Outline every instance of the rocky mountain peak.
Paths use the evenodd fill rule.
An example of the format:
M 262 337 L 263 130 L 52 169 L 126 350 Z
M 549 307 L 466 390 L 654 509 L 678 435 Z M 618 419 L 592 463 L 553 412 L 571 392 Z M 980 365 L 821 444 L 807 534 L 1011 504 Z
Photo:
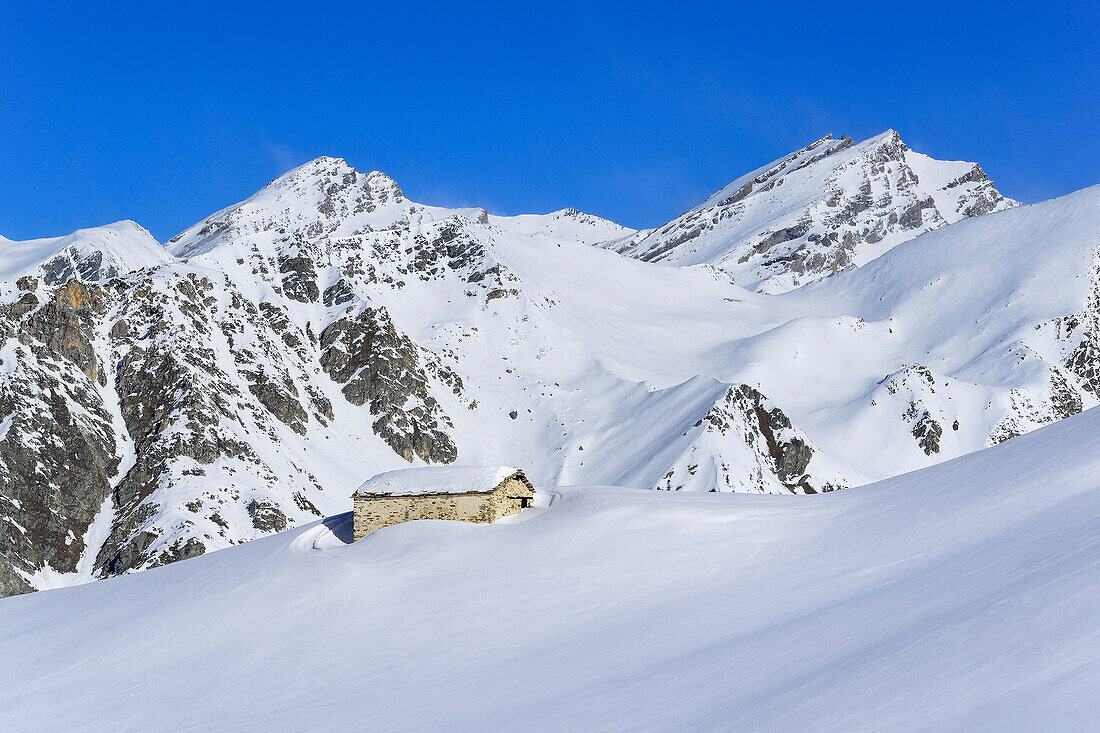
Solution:
M 300 190 L 304 187 L 315 187 L 327 188 L 335 185 L 370 190 L 377 196 L 387 195 L 394 198 L 404 198 L 402 191 L 395 180 L 382 171 L 374 170 L 364 174 L 348 163 L 345 159 L 328 156 L 321 156 L 283 174 L 269 184 L 265 188 Z
M 271 185 L 278 185 L 280 181 L 321 176 L 341 177 L 347 173 L 355 170 L 345 159 L 331 156 L 320 156 L 288 171 L 274 180 Z
M 909 148 L 902 139 L 899 133 L 892 129 L 888 130 L 874 137 L 867 141 L 866 147 L 873 151 L 872 157 L 881 162 L 890 161 L 902 162 Z
M 380 196 L 385 193 L 394 198 L 404 198 L 404 194 L 395 180 L 383 172 L 375 170 L 367 174 L 366 178 L 369 186 L 376 196 Z
M 169 245 L 178 256 L 188 258 L 207 253 L 228 242 L 240 242 L 249 235 L 263 235 L 262 239 L 300 242 L 315 241 L 323 237 L 342 236 L 406 225 L 416 208 L 405 196 L 395 181 L 379 170 L 363 174 L 340 158 L 320 157 L 284 174 L 244 201 L 217 213 L 171 239 Z
M 638 259 L 677 265 L 710 264 L 729 272 L 740 285 L 766 293 L 783 292 L 867 262 L 900 243 L 949 223 L 1013 206 L 1016 202 L 1003 198 L 976 163 L 939 161 L 911 150 L 892 128 L 858 144 L 848 137 L 827 136 L 734 181 L 685 214 L 644 235 L 602 245 Z

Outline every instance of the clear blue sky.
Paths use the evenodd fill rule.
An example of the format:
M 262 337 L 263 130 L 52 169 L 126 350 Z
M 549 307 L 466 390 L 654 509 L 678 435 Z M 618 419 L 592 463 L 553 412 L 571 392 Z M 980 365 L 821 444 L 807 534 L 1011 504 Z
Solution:
M 459 11 L 450 3 L 385 2 L 265 3 L 0 2 L 0 234 L 14 238 L 52 235 L 130 217 L 164 240 L 202 217 L 245 197 L 288 168 L 322 154 L 344 157 L 360 170 L 384 169 L 417 201 L 447 205 L 480 205 L 498 213 L 545 211 L 572 206 L 639 227 L 661 224 L 739 175 L 829 132 L 863 138 L 892 127 L 915 149 L 942 158 L 980 161 L 1006 195 L 1030 202 L 1100 183 L 1100 13 L 1093 3 L 848 2 L 828 3 L 537 3 L 484 2 Z

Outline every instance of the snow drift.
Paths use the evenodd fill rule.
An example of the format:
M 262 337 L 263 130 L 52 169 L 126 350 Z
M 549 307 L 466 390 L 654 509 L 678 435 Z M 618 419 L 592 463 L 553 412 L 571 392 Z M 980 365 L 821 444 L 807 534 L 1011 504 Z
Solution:
M 670 493 L 595 487 L 540 491 L 540 509 L 494 526 L 425 521 L 389 527 L 349 546 L 347 514 L 152 572 L 0 601 L 0 729 L 140 730 L 153 725 L 174 730 L 367 728 L 379 730 L 596 729 L 880 730 L 1017 729 L 1092 730 L 1100 688 L 1100 637 L 1094 632 L 1100 602 L 1100 411 L 1092 410 L 995 447 L 870 486 L 813 496 Z

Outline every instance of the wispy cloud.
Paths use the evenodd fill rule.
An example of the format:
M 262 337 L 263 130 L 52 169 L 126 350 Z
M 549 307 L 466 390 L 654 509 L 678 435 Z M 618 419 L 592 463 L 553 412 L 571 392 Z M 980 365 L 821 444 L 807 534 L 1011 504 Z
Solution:
M 306 162 L 306 156 L 285 143 L 276 142 L 269 145 L 269 154 L 277 170 L 275 174 L 279 175 Z

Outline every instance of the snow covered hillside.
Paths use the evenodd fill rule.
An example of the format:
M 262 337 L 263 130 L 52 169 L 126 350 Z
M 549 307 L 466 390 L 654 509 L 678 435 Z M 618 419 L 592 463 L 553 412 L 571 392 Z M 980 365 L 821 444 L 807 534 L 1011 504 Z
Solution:
M 0 601 L 0 728 L 107 730 L 317 729 L 466 730 L 1095 730 L 1100 696 L 1100 593 L 1100 411 L 1092 410 L 998 446 L 874 485 L 816 496 L 673 493 L 593 487 L 541 491 L 540 509 L 491 526 L 427 521 L 389 527 L 349 546 L 346 515 L 152 572 Z
M 974 167 L 924 160 L 888 135 L 855 146 L 836 140 L 791 159 L 736 206 L 766 195 L 777 218 L 805 208 L 814 187 L 857 197 L 868 179 L 874 205 L 857 212 L 858 231 L 881 217 L 887 253 L 802 288 L 772 295 L 748 289 L 713 263 L 675 267 L 624 256 L 599 241 L 645 236 L 575 210 L 515 217 L 493 217 L 481 209 L 445 209 L 409 201 L 396 182 L 381 172 L 362 173 L 337 158 L 319 158 L 280 177 L 248 199 L 205 218 L 162 247 L 132 222 L 85 230 L 66 238 L 0 246 L 0 596 L 66 585 L 172 563 L 348 510 L 353 489 L 374 473 L 414 465 L 449 463 L 519 466 L 539 485 L 618 485 L 689 491 L 813 493 L 864 484 L 984 448 L 1100 403 L 1100 186 L 1041 204 L 956 219 L 1007 205 L 976 173 L 963 184 L 947 185 Z M 903 200 L 926 198 L 918 227 L 890 221 Z M 855 264 L 876 251 L 859 245 Z M 898 244 L 934 224 L 940 228 Z
M 978 164 L 939 161 L 909 149 L 894 130 L 889 131 L 857 144 L 850 138 L 829 136 L 734 181 L 690 211 L 663 226 L 605 245 L 639 259 L 678 265 L 710 263 L 732 274 L 739 284 L 759 292 L 778 293 L 825 278 L 853 265 L 862 265 L 900 243 L 928 231 L 965 218 L 1008 208 L 1016 203 L 1001 196 Z

